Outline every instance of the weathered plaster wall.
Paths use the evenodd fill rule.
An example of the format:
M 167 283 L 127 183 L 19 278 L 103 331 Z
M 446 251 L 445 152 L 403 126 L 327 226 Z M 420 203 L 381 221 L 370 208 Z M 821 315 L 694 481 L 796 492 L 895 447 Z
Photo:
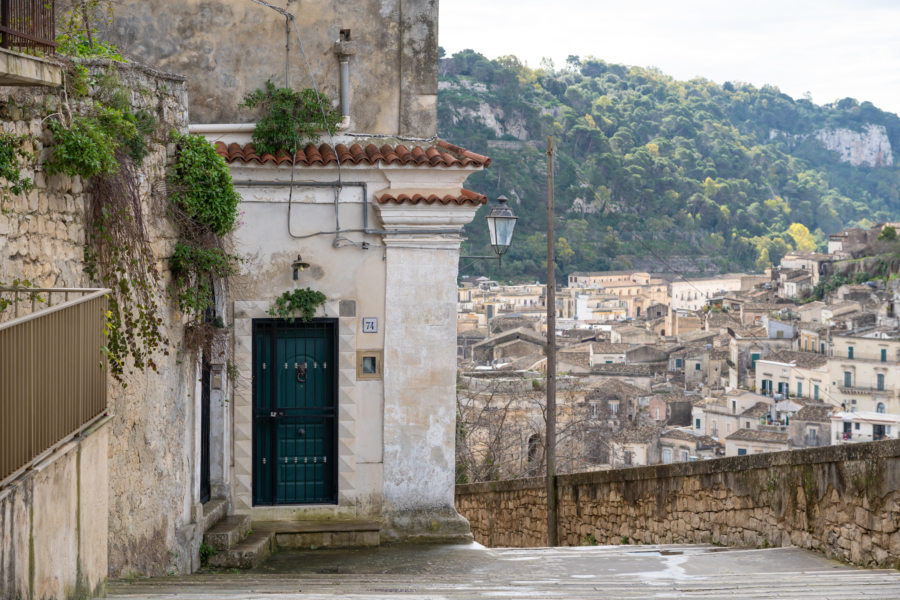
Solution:
M 350 61 L 352 127 L 355 131 L 428 137 L 436 134 L 438 0 L 370 0 L 351 2 L 340 0 L 270 0 L 273 4 L 294 14 L 316 84 L 335 103 L 339 102 L 340 68 L 333 48 L 341 29 L 349 29 L 357 48 Z M 115 18 L 110 37 L 125 54 L 162 69 L 186 75 L 191 99 L 191 122 L 204 123 L 254 122 L 256 114 L 239 106 L 246 94 L 272 80 L 277 86 L 285 86 L 285 18 L 270 9 L 248 0 L 126 0 L 115 3 Z M 296 89 L 313 87 L 295 32 L 291 30 L 289 71 L 290 85 Z
M 66 444 L 0 492 L 0 599 L 85 597 L 104 593 L 107 571 L 107 496 L 105 492 L 108 480 L 106 457 L 110 424 L 106 421 L 100 423 L 79 439 Z
M 413 532 L 431 532 L 435 535 L 468 535 L 468 529 L 453 509 L 453 487 L 455 471 L 455 375 L 456 355 L 454 345 L 446 343 L 455 337 L 456 281 L 459 242 L 446 242 L 429 249 L 417 248 L 416 239 L 386 240 L 387 294 L 391 304 L 385 319 L 385 389 L 384 432 L 385 509 L 390 521 L 389 535 L 403 537 Z
M 343 186 L 335 204 L 335 188 L 328 186 L 339 178 L 335 167 L 297 167 L 289 210 L 288 187 L 255 183 L 240 186 L 244 224 L 232 236 L 235 250 L 248 258 L 231 282 L 235 327 L 234 361 L 241 374 L 234 395 L 234 510 L 251 513 L 254 518 L 374 518 L 383 522 L 382 536 L 391 539 L 417 537 L 462 539 L 470 534 L 453 507 L 455 387 L 455 336 L 456 276 L 460 238 L 457 229 L 471 220 L 478 206 L 467 204 L 375 204 L 375 195 L 384 189 L 458 190 L 471 169 L 358 164 L 341 166 L 340 176 Z M 252 319 L 269 317 L 266 311 L 282 291 L 311 286 L 329 297 L 319 316 L 338 319 L 338 503 L 333 506 L 252 506 Z M 291 181 L 291 167 L 232 163 L 232 175 L 236 182 Z M 357 380 L 356 359 L 357 350 L 383 351 L 383 377 L 376 380 Z M 293 282 L 291 264 L 299 253 L 310 266 Z M 365 316 L 378 318 L 378 333 L 364 333 L 362 327 Z M 368 227 L 378 233 L 363 233 L 363 193 L 367 199 Z M 223 141 L 247 142 L 239 136 L 223 134 Z M 342 235 L 334 235 L 337 205 Z M 341 304 L 354 303 L 355 312 L 343 312 Z
M 346 245 L 335 249 L 333 234 L 296 239 L 289 234 L 301 235 L 335 230 L 334 188 L 306 187 L 298 182 L 293 195 L 290 221 L 288 217 L 288 189 L 284 187 L 238 187 L 244 199 L 241 205 L 243 223 L 231 237 L 235 251 L 246 258 L 240 273 L 229 282 L 234 303 L 234 362 L 240 373 L 234 391 L 234 511 L 254 514 L 254 518 L 286 518 L 296 516 L 299 507 L 252 507 L 252 321 L 256 318 L 272 318 L 267 312 L 276 297 L 288 289 L 310 287 L 324 293 L 329 300 L 316 316 L 339 319 L 338 334 L 338 506 L 318 506 L 312 515 L 307 507 L 301 511 L 307 518 L 376 517 L 381 514 L 382 433 L 383 381 L 356 381 L 356 349 L 382 349 L 385 302 L 383 249 L 377 239 L 368 236 L 369 249 Z M 362 188 L 346 186 L 341 192 L 339 204 L 341 227 L 349 230 L 362 228 Z M 232 170 L 234 181 L 259 180 L 290 180 L 290 169 L 236 168 Z M 384 177 L 375 170 L 344 167 L 344 182 L 366 183 L 370 192 L 386 185 Z M 334 173 L 327 170 L 302 169 L 296 173 L 298 181 L 333 181 Z M 362 334 L 362 317 L 376 317 L 382 325 L 376 334 Z M 299 254 L 311 265 L 293 280 L 291 264 Z M 340 301 L 355 301 L 355 314 L 341 314 Z M 346 233 L 344 238 L 358 242 L 365 240 L 359 233 Z M 376 218 L 369 203 L 370 223 Z
M 112 64 L 124 86 L 131 91 L 132 106 L 151 111 L 160 122 L 139 172 L 141 197 L 147 231 L 162 279 L 160 290 L 164 334 L 168 337 L 167 355 L 157 356 L 158 372 L 149 371 L 128 376 L 127 389 L 110 379 L 108 394 L 109 411 L 114 417 L 109 426 L 109 485 L 92 489 L 96 493 L 108 493 L 109 573 L 113 576 L 131 573 L 160 575 L 170 571 L 189 572 L 198 558 L 199 534 L 193 528 L 197 489 L 194 445 L 197 404 L 194 365 L 181 352 L 181 316 L 166 303 L 167 266 L 176 235 L 166 216 L 163 182 L 172 147 L 167 143 L 168 131 L 187 129 L 187 96 L 183 79 L 132 64 Z M 4 201 L 0 217 L 0 283 L 23 277 L 45 287 L 92 287 L 84 273 L 82 261 L 85 241 L 85 214 L 91 200 L 89 182 L 63 175 L 48 176 L 38 168 L 49 156 L 52 137 L 43 118 L 59 109 L 60 92 L 43 88 L 0 88 L 0 126 L 6 131 L 31 134 L 36 160 L 22 174 L 34 178 L 35 190 Z M 95 74 L 107 68 L 104 62 L 87 63 Z
M 742 546 L 781 546 L 794 545 L 822 552 L 827 556 L 862 565 L 900 566 L 900 441 L 891 440 L 694 462 L 559 476 L 559 543 L 576 546 L 592 534 L 600 544 L 637 543 L 712 543 Z M 455 502 L 460 513 L 469 519 L 475 539 L 485 545 L 523 547 L 546 545 L 546 498 L 543 478 L 457 486 Z

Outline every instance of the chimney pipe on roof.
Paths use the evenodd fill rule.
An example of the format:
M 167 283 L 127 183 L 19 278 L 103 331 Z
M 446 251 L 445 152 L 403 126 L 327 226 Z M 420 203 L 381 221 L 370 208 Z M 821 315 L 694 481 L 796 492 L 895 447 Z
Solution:
M 340 94 L 341 114 L 345 121 L 350 115 L 350 94 L 349 71 L 349 61 L 351 56 L 356 53 L 356 46 L 355 42 L 351 41 L 351 29 L 341 29 L 339 35 L 339 40 L 334 43 L 334 51 L 338 58 L 340 65 Z

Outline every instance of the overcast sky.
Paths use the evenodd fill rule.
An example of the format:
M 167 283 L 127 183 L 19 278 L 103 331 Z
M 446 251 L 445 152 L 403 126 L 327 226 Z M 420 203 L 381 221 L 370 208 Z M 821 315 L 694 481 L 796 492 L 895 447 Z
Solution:
M 550 57 L 559 68 L 568 55 L 593 56 L 609 62 L 655 67 L 679 80 L 700 76 L 717 82 L 732 81 L 774 85 L 796 99 L 809 91 L 814 102 L 822 104 L 850 96 L 860 101 L 869 100 L 882 109 L 900 114 L 900 0 L 453 0 L 440 1 L 439 38 L 448 55 L 468 47 L 492 58 L 512 53 L 532 67 L 538 67 L 542 57 Z

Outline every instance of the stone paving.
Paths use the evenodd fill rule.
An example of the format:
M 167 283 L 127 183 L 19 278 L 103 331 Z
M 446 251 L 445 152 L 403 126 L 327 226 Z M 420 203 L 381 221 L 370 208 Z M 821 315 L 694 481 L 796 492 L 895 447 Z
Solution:
M 730 600 L 783 598 L 827 600 L 900 599 L 900 571 L 853 568 L 798 548 L 740 549 L 698 545 L 564 547 L 527 549 L 489 549 L 473 544 L 464 546 L 383 546 L 375 548 L 279 552 L 253 571 L 209 573 L 180 577 L 110 581 L 108 597 L 125 600 L 192 600 L 295 599 L 316 600 L 339 598 L 362 600 L 398 598 L 437 599 L 595 599 L 726 598 Z

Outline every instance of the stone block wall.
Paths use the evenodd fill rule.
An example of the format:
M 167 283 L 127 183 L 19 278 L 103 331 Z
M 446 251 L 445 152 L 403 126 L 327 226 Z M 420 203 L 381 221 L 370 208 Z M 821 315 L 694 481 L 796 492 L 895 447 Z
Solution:
M 162 281 L 159 292 L 163 333 L 168 339 L 167 354 L 157 356 L 158 373 L 148 370 L 127 376 L 127 388 L 110 378 L 108 391 L 109 413 L 108 460 L 109 486 L 93 493 L 108 493 L 108 567 L 110 577 L 129 574 L 160 575 L 169 572 L 190 572 L 198 560 L 199 535 L 193 526 L 199 466 L 199 417 L 194 360 L 182 353 L 181 314 L 170 304 L 164 289 L 168 282 L 168 263 L 177 237 L 166 213 L 165 176 L 174 148 L 167 140 L 171 130 L 188 131 L 187 94 L 183 79 L 131 63 L 127 64 L 92 61 L 83 63 L 94 75 L 112 69 L 127 92 L 134 110 L 144 109 L 157 116 L 158 125 L 138 173 L 145 227 Z M 86 215 L 91 202 L 90 183 L 78 177 L 48 176 L 42 167 L 52 151 L 52 135 L 47 127 L 48 117 L 62 109 L 64 89 L 0 87 L 0 130 L 33 136 L 26 146 L 36 158 L 23 164 L 23 175 L 33 178 L 35 186 L 30 192 L 2 199 L 0 214 L 0 284 L 22 277 L 41 287 L 93 287 L 83 268 Z M 90 89 L 87 99 L 73 101 L 74 113 L 84 109 L 98 89 Z
M 792 545 L 818 551 L 829 557 L 861 565 L 900 567 L 900 440 L 885 441 L 717 459 L 707 461 L 565 475 L 559 477 L 559 538 L 562 545 L 578 545 L 594 539 L 600 544 L 641 543 L 704 543 L 757 547 Z M 546 497 L 543 478 L 457 485 L 455 506 L 469 520 L 476 541 L 489 546 L 533 547 L 546 545 Z
M 59 174 L 49 177 L 41 167 L 51 154 L 52 135 L 47 125 L 52 115 L 63 110 L 64 90 L 38 87 L 0 87 L 0 131 L 32 137 L 24 145 L 24 150 L 34 153 L 34 159 L 21 162 L 22 175 L 32 179 L 35 187 L 30 192 L 1 198 L 0 204 L 0 283 L 9 283 L 16 278 L 25 278 L 42 287 L 74 287 L 87 285 L 82 269 L 85 235 L 85 210 L 90 197 L 88 184 L 79 178 Z M 167 162 L 166 136 L 171 129 L 187 130 L 187 97 L 182 78 L 164 74 L 137 65 L 92 61 L 83 63 L 96 75 L 111 67 L 130 93 L 133 109 L 144 109 L 156 115 L 159 121 L 158 134 L 150 145 L 150 151 L 139 170 L 145 214 L 149 217 L 146 224 L 152 239 L 174 241 L 174 234 L 160 210 L 151 211 L 150 200 L 152 187 L 164 176 Z M 91 89 L 87 99 L 72 101 L 72 108 L 76 113 L 85 107 L 96 90 Z M 164 254 L 168 248 L 158 245 L 155 249 Z

